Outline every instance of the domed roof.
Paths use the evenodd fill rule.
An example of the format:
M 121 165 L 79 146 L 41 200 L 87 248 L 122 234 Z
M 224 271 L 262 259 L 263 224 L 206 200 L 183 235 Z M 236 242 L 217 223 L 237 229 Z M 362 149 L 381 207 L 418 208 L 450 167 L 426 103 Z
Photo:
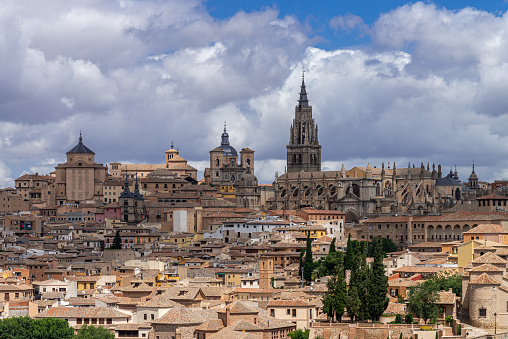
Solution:
M 229 140 L 229 136 L 226 129 L 226 125 L 225 123 L 223 133 L 221 137 L 221 144 L 218 148 L 222 149 L 223 151 L 225 156 L 237 156 L 237 152 L 234 147 L 230 146 Z

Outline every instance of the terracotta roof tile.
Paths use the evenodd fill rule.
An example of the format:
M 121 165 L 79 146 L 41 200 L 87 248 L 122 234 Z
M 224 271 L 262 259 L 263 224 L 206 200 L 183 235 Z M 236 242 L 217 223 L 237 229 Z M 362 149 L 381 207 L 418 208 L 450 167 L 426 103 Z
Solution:
M 500 225 L 494 224 L 481 224 L 477 226 L 468 231 L 462 233 L 465 234 L 479 234 L 477 233 L 484 234 L 504 234 L 506 233 Z
M 472 281 L 469 282 L 469 284 L 488 285 L 499 285 L 501 284 L 492 278 L 486 273 L 482 273 L 480 276 Z
M 469 272 L 504 272 L 504 270 L 491 264 L 482 264 L 482 265 L 475 267 L 469 270 Z
M 487 252 L 482 256 L 472 261 L 473 264 L 478 263 L 485 264 L 489 263 L 492 264 L 496 263 L 497 264 L 505 264 L 508 262 L 495 254 L 491 252 Z
M 271 300 L 267 305 L 267 307 L 283 307 L 287 306 L 290 307 L 307 307 L 312 306 L 306 302 L 302 300 Z
M 116 310 L 112 308 L 102 307 L 64 307 L 60 306 L 58 307 L 54 307 L 36 315 L 36 318 L 45 318 L 49 317 L 56 318 L 131 318 L 131 316 Z

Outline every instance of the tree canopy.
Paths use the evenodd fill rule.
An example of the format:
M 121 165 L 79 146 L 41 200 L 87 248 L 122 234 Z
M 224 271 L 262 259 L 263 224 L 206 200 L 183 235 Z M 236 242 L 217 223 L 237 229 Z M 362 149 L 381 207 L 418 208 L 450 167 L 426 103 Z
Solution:
M 69 339 L 74 338 L 74 330 L 69 326 L 68 322 L 62 319 L 49 318 L 35 319 L 26 316 L 24 317 L 13 317 L 0 320 L 0 338 L 5 339 Z
M 77 339 L 114 339 L 115 335 L 105 328 L 101 326 L 97 327 L 93 326 L 83 325 L 78 332 L 74 338 Z

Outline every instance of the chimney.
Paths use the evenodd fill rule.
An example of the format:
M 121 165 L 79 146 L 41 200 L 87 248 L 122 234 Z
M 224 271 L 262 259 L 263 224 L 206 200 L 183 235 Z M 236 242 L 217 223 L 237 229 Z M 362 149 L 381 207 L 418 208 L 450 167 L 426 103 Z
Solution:
M 231 322 L 230 316 L 231 318 L 230 312 L 230 308 L 226 308 L 226 322 L 225 326 L 227 327 L 230 326 L 230 320 Z

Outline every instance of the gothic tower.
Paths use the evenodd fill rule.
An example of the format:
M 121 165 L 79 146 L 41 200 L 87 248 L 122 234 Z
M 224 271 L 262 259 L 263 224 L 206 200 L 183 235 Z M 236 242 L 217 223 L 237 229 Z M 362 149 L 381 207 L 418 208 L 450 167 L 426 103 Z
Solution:
M 302 82 L 299 100 L 295 110 L 295 117 L 290 129 L 290 139 L 287 148 L 287 172 L 314 172 L 321 171 L 321 146 L 318 140 L 318 128 L 312 116 L 312 108 L 309 104 L 303 74 L 302 75 Z

